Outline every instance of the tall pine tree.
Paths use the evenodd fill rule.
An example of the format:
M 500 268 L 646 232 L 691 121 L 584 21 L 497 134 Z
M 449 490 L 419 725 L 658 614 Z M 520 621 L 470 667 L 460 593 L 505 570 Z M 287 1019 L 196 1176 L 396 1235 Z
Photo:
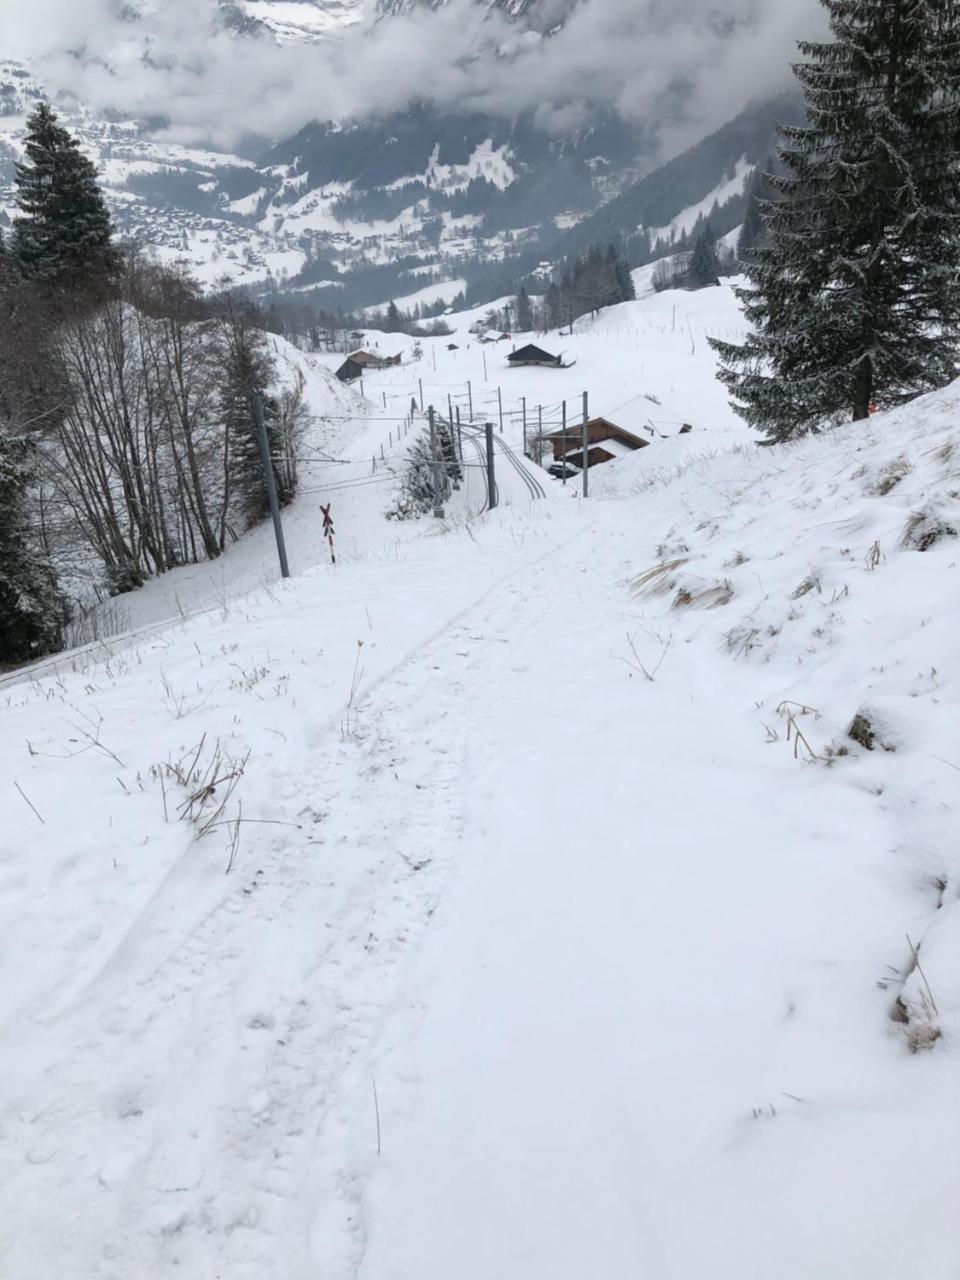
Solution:
M 769 159 L 764 166 L 757 166 L 752 172 L 745 187 L 746 209 L 737 242 L 737 256 L 742 261 L 746 261 L 752 252 L 767 243 L 767 230 L 763 214 L 764 202 L 769 200 L 772 194 L 768 176 L 774 169 L 773 159 Z
M 529 295 L 525 286 L 521 284 L 516 303 L 516 328 L 518 332 L 528 332 L 532 330 L 534 325 L 532 308 Z
M 66 611 L 53 568 L 39 550 L 36 539 L 31 536 L 26 509 L 27 495 L 32 476 L 32 445 L 27 438 L 9 436 L 0 429 L 0 664 L 18 664 L 61 648 Z
M 699 289 L 719 283 L 720 265 L 716 247 L 716 241 L 708 221 L 697 237 L 688 265 L 686 282 L 690 288 Z
M 755 251 L 747 268 L 752 283 L 739 294 L 755 331 L 742 346 L 711 340 L 723 366 L 720 374 L 742 416 L 776 443 L 846 417 L 866 418 L 874 401 L 893 406 L 955 377 L 960 336 L 960 189 L 956 158 L 960 149 L 960 7 L 955 0 L 822 0 L 829 14 L 832 42 L 799 44 L 806 61 L 794 67 L 806 99 L 807 125 L 781 128 L 783 175 L 770 178 L 776 197 L 762 207 L 771 241 Z
M 99 289 L 117 273 L 118 255 L 112 244 L 112 226 L 93 165 L 82 153 L 77 142 L 46 103 L 40 103 L 29 119 L 25 144 L 27 161 L 16 166 L 17 203 L 21 214 L 15 221 L 13 251 L 23 270 L 56 287 L 73 291 L 82 288 Z

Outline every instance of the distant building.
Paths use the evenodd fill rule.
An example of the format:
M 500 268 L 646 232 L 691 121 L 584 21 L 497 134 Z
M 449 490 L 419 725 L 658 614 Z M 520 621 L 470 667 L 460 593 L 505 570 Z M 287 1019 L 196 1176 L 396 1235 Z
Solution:
M 343 382 L 349 382 L 361 376 L 368 370 L 378 370 L 386 367 L 397 366 L 401 364 L 401 353 L 391 357 L 385 357 L 361 350 L 351 353 L 336 372 L 336 376 Z
M 555 367 L 562 367 L 562 357 L 553 355 L 547 352 L 533 344 L 528 344 L 508 354 L 508 363 L 511 367 L 532 366 Z

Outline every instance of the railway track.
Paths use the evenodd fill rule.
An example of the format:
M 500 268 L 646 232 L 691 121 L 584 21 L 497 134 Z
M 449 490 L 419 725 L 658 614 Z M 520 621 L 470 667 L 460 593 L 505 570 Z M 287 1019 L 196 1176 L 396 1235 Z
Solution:
M 513 450 L 504 440 L 495 436 L 495 442 L 501 452 L 523 479 L 528 491 L 533 499 L 540 499 L 546 496 L 544 487 L 528 470 Z

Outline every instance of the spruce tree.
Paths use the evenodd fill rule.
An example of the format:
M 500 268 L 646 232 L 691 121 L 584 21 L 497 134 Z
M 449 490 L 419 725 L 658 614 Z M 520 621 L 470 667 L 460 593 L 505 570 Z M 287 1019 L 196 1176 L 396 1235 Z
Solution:
M 749 177 L 745 188 L 746 208 L 737 243 L 737 256 L 742 261 L 746 261 L 752 251 L 765 245 L 768 239 L 766 225 L 763 212 L 764 202 L 770 199 L 772 194 L 768 176 L 774 169 L 772 158 L 763 166 L 756 167 Z
M 708 222 L 697 236 L 687 270 L 687 283 L 690 288 L 697 289 L 719 284 L 720 264 L 716 247 L 716 242 Z
M 228 481 L 231 511 L 238 531 L 243 531 L 269 514 L 255 415 L 255 406 L 258 395 L 263 401 L 265 423 L 279 501 L 284 506 L 294 495 L 285 489 L 279 460 L 283 449 L 282 435 L 279 428 L 279 406 L 268 390 L 275 377 L 274 364 L 255 307 L 240 295 L 230 294 L 222 299 L 223 376 L 220 397 L 222 419 L 229 445 Z
M 617 302 L 632 301 L 636 298 L 635 288 L 631 271 L 628 262 L 612 245 L 611 250 L 613 257 L 613 265 Z
M 38 550 L 35 539 L 30 536 L 26 508 L 27 491 L 32 478 L 32 445 L 27 438 L 9 436 L 0 429 L 0 665 L 16 664 L 42 656 L 61 648 L 66 612 L 53 567 Z
M 17 201 L 20 213 L 14 224 L 14 253 L 23 269 L 54 286 L 72 290 L 82 287 L 98 287 L 116 275 L 119 257 L 112 244 L 112 227 L 93 164 L 81 153 L 77 141 L 62 127 L 49 105 L 41 102 L 28 120 L 25 146 L 27 161 L 16 166 Z
M 739 292 L 754 333 L 741 345 L 711 340 L 722 362 L 721 376 L 742 416 L 777 443 L 847 417 L 863 419 L 874 402 L 892 406 L 955 378 L 960 344 L 960 193 L 955 165 L 960 145 L 960 8 L 954 0 L 822 0 L 829 14 L 832 42 L 799 44 L 805 61 L 794 68 L 805 95 L 807 124 L 781 128 L 783 175 L 770 178 L 777 198 L 760 206 L 770 234 L 770 244 L 755 251 L 747 267 L 751 285 Z
M 516 303 L 516 327 L 518 332 L 530 332 L 534 327 L 532 309 L 529 296 L 525 286 L 521 284 Z

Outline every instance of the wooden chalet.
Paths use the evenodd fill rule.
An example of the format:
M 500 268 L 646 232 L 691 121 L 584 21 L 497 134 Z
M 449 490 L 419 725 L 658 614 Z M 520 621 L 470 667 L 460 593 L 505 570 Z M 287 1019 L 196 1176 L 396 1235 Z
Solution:
M 508 354 L 508 364 L 512 367 L 534 366 L 562 368 L 562 356 L 555 356 L 545 351 L 534 344 L 528 344 Z
M 651 443 L 604 417 L 596 417 L 589 420 L 587 426 L 588 443 L 587 454 L 588 465 L 592 466 L 631 454 Z M 565 432 L 555 431 L 543 437 L 552 445 L 554 461 L 563 459 L 572 465 L 583 468 L 582 422 L 572 421 Z
M 684 435 L 694 430 L 692 425 L 667 415 L 671 412 L 655 397 L 643 394 L 620 405 L 607 416 L 602 415 L 589 419 L 587 459 L 590 466 L 630 454 L 650 444 L 653 438 L 666 439 L 675 434 Z M 568 423 L 566 435 L 556 430 L 543 437 L 552 447 L 555 462 L 564 457 L 569 464 L 583 468 L 582 422 L 574 420 Z

